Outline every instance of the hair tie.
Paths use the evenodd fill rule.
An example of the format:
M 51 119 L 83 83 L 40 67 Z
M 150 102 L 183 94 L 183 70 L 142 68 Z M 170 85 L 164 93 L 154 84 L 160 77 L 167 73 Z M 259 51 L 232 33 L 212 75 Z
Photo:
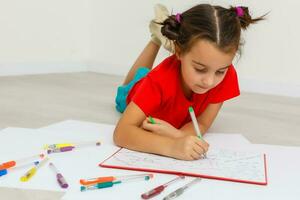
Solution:
M 235 12 L 236 10 L 236 14 L 238 17 L 242 17 L 244 15 L 244 11 L 242 7 L 238 6 L 237 5 Z
M 177 13 L 175 17 L 177 22 L 180 24 L 181 22 L 181 14 L 179 13 Z

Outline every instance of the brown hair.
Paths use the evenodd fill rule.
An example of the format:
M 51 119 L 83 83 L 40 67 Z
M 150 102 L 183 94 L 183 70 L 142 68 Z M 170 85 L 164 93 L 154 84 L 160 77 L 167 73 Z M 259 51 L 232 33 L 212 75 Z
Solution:
M 242 10 L 242 15 L 237 13 L 237 7 L 230 7 L 229 9 L 219 6 L 215 6 L 208 4 L 200 4 L 184 12 L 178 16 L 172 15 L 168 17 L 165 21 L 161 23 L 163 25 L 161 29 L 162 34 L 174 42 L 176 46 L 180 49 L 181 53 L 185 53 L 189 51 L 196 40 L 200 39 L 204 39 L 214 44 L 222 51 L 226 53 L 239 50 L 240 42 L 241 29 L 246 29 L 251 24 L 264 19 L 264 15 L 260 17 L 253 19 L 252 18 L 247 7 L 238 7 Z

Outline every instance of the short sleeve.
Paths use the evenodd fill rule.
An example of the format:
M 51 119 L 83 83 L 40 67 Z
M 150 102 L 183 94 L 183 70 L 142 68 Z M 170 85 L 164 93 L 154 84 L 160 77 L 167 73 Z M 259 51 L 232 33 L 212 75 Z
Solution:
M 133 88 L 132 87 L 133 91 L 129 91 L 133 94 L 130 94 L 131 98 L 126 100 L 130 100 L 134 102 L 147 116 L 155 111 L 159 108 L 161 104 L 162 94 L 161 90 L 158 84 L 157 84 L 148 76 L 146 76 L 146 77 L 142 79 L 140 83 Z
M 237 74 L 233 66 L 231 65 L 228 69 L 226 74 L 222 82 L 214 88 L 212 89 L 209 100 L 209 103 L 220 103 L 240 95 L 240 92 L 239 87 Z

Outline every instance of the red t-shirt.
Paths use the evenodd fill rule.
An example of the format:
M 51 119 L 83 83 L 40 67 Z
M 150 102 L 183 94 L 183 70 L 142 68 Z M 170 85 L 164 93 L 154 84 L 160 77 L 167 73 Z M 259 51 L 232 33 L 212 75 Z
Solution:
M 206 108 L 211 103 L 219 103 L 237 96 L 240 94 L 236 72 L 232 64 L 228 69 L 222 82 L 204 94 L 199 94 L 193 93 L 192 97 L 190 100 L 185 97 L 180 84 L 180 61 L 174 55 L 167 58 L 138 82 L 135 85 L 130 91 L 127 97 L 127 104 L 132 101 L 144 112 L 146 116 L 150 116 L 161 119 L 168 122 L 178 129 L 192 120 L 191 119 L 188 110 L 189 106 L 193 106 L 196 116 L 199 116 Z

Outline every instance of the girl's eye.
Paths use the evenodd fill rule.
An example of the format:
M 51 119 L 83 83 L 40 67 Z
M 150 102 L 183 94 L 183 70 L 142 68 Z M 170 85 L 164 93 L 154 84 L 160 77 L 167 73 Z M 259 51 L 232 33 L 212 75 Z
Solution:
M 200 73 L 205 73 L 206 70 L 204 69 L 195 68 L 196 71 Z
M 217 75 L 221 75 L 225 73 L 226 69 L 225 71 L 217 71 L 216 73 Z

